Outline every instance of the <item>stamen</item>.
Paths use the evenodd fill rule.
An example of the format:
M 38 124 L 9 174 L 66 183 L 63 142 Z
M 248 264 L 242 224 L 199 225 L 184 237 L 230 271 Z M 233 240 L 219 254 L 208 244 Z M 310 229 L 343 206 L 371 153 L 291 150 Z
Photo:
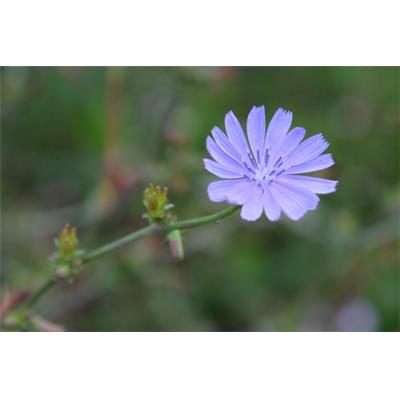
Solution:
M 282 159 L 281 155 L 277 160 L 274 165 L 275 168 L 279 162 L 280 163 Z
M 248 152 L 248 156 L 254 168 L 257 168 L 257 164 L 252 153 L 250 152 Z
M 255 174 L 255 170 L 249 167 L 246 162 L 243 162 L 244 165 L 248 171 L 254 174 Z
M 277 176 L 278 176 L 285 172 L 285 169 L 283 169 L 279 171 L 276 175 Z
M 268 165 L 269 157 L 268 150 L 265 155 L 264 163 L 266 167 Z

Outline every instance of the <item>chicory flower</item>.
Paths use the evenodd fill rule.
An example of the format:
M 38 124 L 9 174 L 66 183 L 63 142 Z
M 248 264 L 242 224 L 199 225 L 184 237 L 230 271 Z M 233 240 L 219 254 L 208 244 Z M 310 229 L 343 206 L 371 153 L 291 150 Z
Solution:
M 206 146 L 213 160 L 205 159 L 204 164 L 207 170 L 222 179 L 208 184 L 208 195 L 211 201 L 216 202 L 226 201 L 231 204 L 241 205 L 241 216 L 244 220 L 253 221 L 258 220 L 264 211 L 269 220 L 275 221 L 280 218 L 282 212 L 293 220 L 299 220 L 307 211 L 316 209 L 319 202 L 318 194 L 326 194 L 336 191 L 337 181 L 301 175 L 302 174 L 322 170 L 335 164 L 331 154 L 321 154 L 330 146 L 321 133 L 303 140 L 306 132 L 303 127 L 296 127 L 290 130 L 293 114 L 281 108 L 277 110 L 266 129 L 265 113 L 264 106 L 255 107 L 250 110 L 247 121 L 247 139 L 238 120 L 232 111 L 228 112 L 225 117 L 225 126 L 227 135 L 217 127 L 212 128 L 212 136 L 207 137 Z

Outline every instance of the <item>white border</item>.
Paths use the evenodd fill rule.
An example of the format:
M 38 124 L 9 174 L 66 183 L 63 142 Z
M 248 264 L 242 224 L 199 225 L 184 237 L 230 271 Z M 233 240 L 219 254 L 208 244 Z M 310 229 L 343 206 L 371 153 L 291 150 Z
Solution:
M 190 399 L 308 399 L 328 400 L 347 399 L 395 399 L 399 395 L 398 382 L 399 334 L 355 333 L 351 334 L 313 333 L 107 333 L 68 334 L 32 333 L 8 334 L 4 333 L 0 335 L 1 353 L 0 369 L 1 383 L 0 393 L 3 399 L 72 399 Z
M 168 0 L 155 0 L 144 2 L 120 0 L 94 2 L 78 0 L 61 1 L 39 0 L 2 0 L 1 12 L 0 37 L 2 42 L 0 64 L 5 65 L 400 65 L 398 46 L 398 23 L 399 9 L 398 2 L 393 0 L 340 0 L 332 1 L 310 0 L 281 0 L 277 1 L 255 0 L 238 1 L 230 0 Z
M 288 334 L 282 333 L 182 334 L 4 334 L 0 334 L 0 396 L 5 399 L 93 399 L 267 399 L 390 399 L 399 397 L 398 381 L 399 334 Z M 393 1 L 294 1 L 282 0 L 273 2 L 250 0 L 244 2 L 205 0 L 196 2 L 175 0 L 140 2 L 115 0 L 108 2 L 10 0 L 2 1 L 0 32 L 1 46 L 0 65 L 399 65 L 398 36 L 398 4 Z

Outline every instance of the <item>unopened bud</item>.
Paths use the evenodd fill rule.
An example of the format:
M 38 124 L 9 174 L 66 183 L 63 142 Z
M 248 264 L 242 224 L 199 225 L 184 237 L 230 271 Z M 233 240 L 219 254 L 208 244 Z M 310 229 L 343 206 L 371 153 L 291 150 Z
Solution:
M 147 211 L 146 217 L 151 221 L 159 222 L 165 219 L 167 215 L 168 210 L 173 207 L 172 204 L 169 204 L 167 195 L 168 191 L 167 187 L 162 188 L 158 185 L 150 184 L 144 191 L 143 201 Z
M 56 244 L 61 255 L 64 256 L 69 256 L 73 254 L 77 247 L 78 241 L 76 233 L 76 228 L 72 227 L 68 224 L 66 224 L 63 229 L 59 236 L 56 240 Z
M 179 230 L 173 230 L 167 234 L 167 238 L 169 242 L 170 249 L 173 256 L 174 257 L 180 260 L 184 259 L 184 250 L 181 231 Z
M 50 259 L 55 276 L 57 278 L 72 282 L 80 265 L 80 261 L 79 257 L 81 256 L 82 250 L 77 249 L 78 243 L 76 228 L 72 227 L 68 224 L 66 224 L 62 231 L 55 240 L 57 251 L 52 255 Z

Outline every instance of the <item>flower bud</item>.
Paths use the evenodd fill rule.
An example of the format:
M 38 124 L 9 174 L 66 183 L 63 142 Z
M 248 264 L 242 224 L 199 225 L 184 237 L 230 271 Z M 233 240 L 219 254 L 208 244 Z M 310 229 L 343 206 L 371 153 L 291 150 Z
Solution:
M 173 230 L 167 234 L 167 239 L 168 239 L 171 252 L 174 258 L 181 260 L 184 258 L 184 251 L 182 237 L 181 230 Z
M 61 256 L 66 257 L 73 255 L 77 247 L 78 243 L 76 232 L 76 228 L 72 227 L 68 224 L 66 224 L 63 229 L 59 236 L 56 240 L 56 245 L 58 249 Z
M 55 240 L 57 250 L 50 258 L 55 277 L 71 282 L 72 282 L 80 266 L 79 258 L 82 252 L 81 250 L 77 249 L 78 243 L 76 228 L 72 227 L 67 223 L 60 234 Z
M 158 222 L 164 221 L 167 216 L 167 211 L 174 206 L 168 203 L 168 199 L 167 194 L 168 190 L 166 187 L 162 188 L 158 185 L 150 184 L 144 191 L 144 204 L 148 213 L 144 215 L 151 221 Z

